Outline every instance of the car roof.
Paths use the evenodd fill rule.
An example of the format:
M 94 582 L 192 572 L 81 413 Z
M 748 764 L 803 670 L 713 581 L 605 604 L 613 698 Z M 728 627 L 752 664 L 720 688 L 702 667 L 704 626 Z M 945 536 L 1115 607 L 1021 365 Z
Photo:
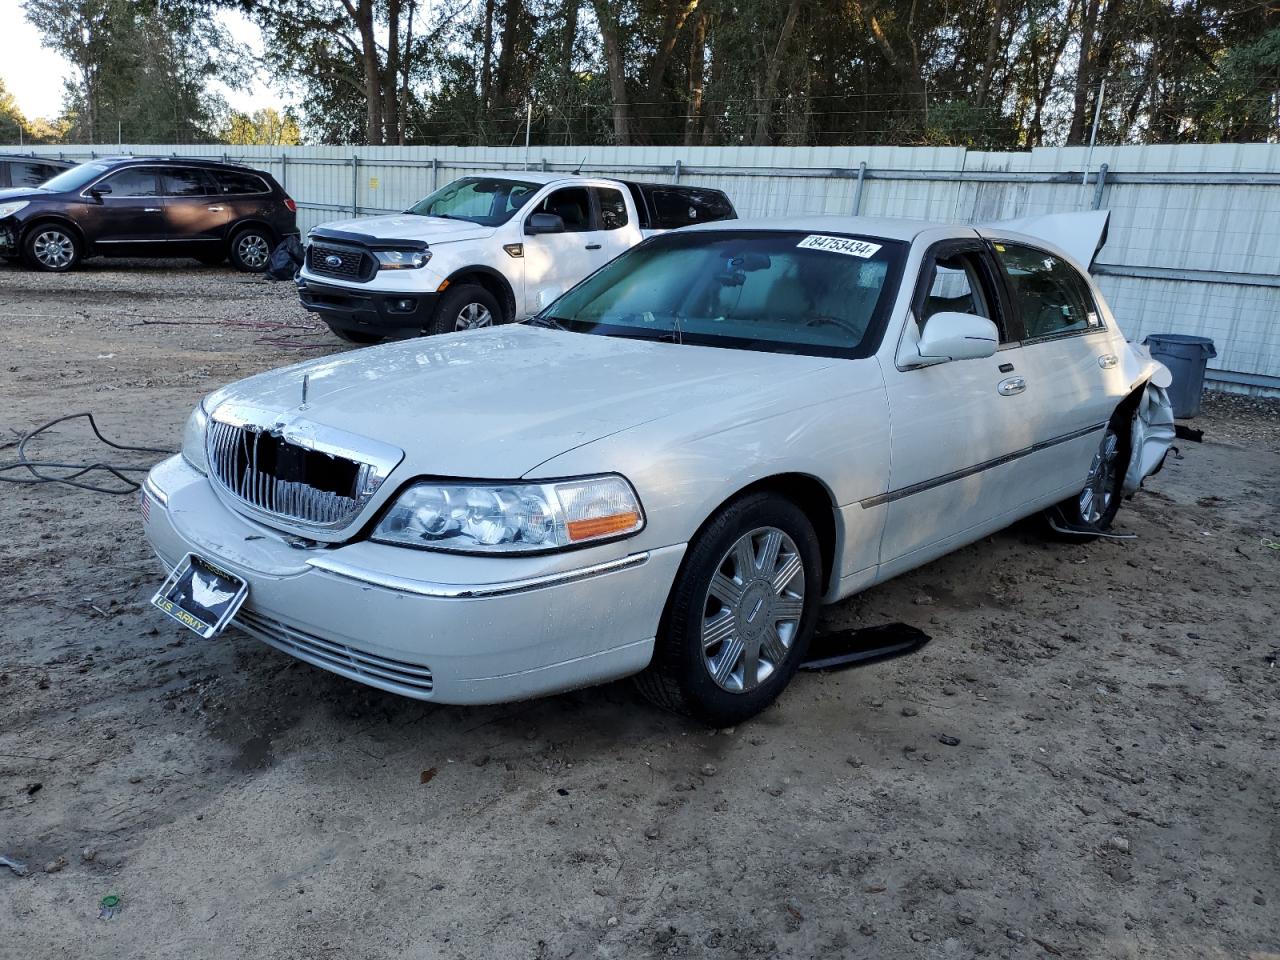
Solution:
M 973 230 L 959 225 L 901 218 L 882 218 L 823 215 L 825 216 L 753 218 L 708 222 L 681 228 L 681 232 L 715 230 L 803 231 L 807 232 L 828 231 L 833 233 L 869 236 L 893 240 L 912 241 L 923 232 L 940 229 Z
M 70 161 L 57 157 L 34 154 L 15 154 L 5 153 L 0 155 L 0 161 L 34 161 L 47 164 L 60 165 L 70 168 L 78 164 L 76 161 Z
M 101 163 L 124 166 L 130 163 L 149 164 L 162 163 L 213 169 L 224 169 L 250 171 L 260 174 L 266 172 L 241 163 L 177 155 L 163 156 L 125 155 L 96 157 L 82 162 Z

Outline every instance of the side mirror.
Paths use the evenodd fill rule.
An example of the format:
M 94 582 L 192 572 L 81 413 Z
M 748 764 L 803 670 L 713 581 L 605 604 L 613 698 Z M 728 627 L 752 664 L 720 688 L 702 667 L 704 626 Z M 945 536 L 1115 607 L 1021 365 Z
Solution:
M 89 191 L 92 196 L 100 200 L 103 196 L 112 194 L 112 188 L 108 185 L 102 184 L 100 185 L 96 185 Z
M 558 214 L 542 213 L 532 213 L 525 222 L 524 233 L 528 235 L 533 235 L 565 232 L 565 225 L 563 219 Z
M 999 333 L 995 324 L 989 319 L 972 314 L 956 312 L 938 312 L 928 319 L 918 341 L 917 350 L 923 363 L 933 363 L 957 360 L 986 358 L 994 355 L 999 344 Z

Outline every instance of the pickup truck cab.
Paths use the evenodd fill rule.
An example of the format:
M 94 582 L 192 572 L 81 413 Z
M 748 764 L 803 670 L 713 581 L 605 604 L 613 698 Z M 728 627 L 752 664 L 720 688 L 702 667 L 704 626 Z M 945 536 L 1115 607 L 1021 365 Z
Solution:
M 385 338 L 450 332 L 514 321 L 534 314 L 578 282 L 654 232 L 737 217 L 725 193 L 713 189 L 521 171 L 500 175 L 470 176 L 453 181 L 400 214 L 335 222 L 316 227 L 306 238 L 304 263 L 296 279 L 303 307 L 320 315 L 338 337 L 355 344 L 375 343 Z

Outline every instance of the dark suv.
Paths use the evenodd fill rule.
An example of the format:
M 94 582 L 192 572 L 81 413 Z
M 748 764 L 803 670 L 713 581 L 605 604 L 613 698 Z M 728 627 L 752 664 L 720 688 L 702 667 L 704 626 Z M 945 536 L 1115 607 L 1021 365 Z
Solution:
M 213 265 L 229 258 L 237 268 L 250 272 L 265 271 L 273 246 L 287 234 L 296 233 L 296 205 L 268 173 L 237 165 L 192 159 L 127 157 L 95 160 L 66 170 L 38 187 L 0 190 L 0 256 L 19 256 L 34 269 L 60 272 L 72 269 L 81 259 L 92 256 L 162 257 L 189 256 Z

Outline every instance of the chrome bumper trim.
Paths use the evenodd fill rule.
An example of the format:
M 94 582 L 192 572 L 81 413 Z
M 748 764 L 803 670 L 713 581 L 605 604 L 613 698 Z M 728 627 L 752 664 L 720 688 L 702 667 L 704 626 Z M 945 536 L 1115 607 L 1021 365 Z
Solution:
M 160 490 L 152 480 L 151 476 L 148 474 L 142 484 L 144 492 L 151 496 L 156 502 L 163 506 L 167 506 L 168 500 L 168 494 Z
M 643 565 L 650 558 L 647 551 L 586 567 L 530 578 L 484 584 L 447 584 L 423 581 L 372 572 L 335 559 L 322 557 L 309 559 L 308 565 L 341 577 L 395 591 L 430 597 L 448 599 L 481 599 L 516 594 L 576 582 Z

